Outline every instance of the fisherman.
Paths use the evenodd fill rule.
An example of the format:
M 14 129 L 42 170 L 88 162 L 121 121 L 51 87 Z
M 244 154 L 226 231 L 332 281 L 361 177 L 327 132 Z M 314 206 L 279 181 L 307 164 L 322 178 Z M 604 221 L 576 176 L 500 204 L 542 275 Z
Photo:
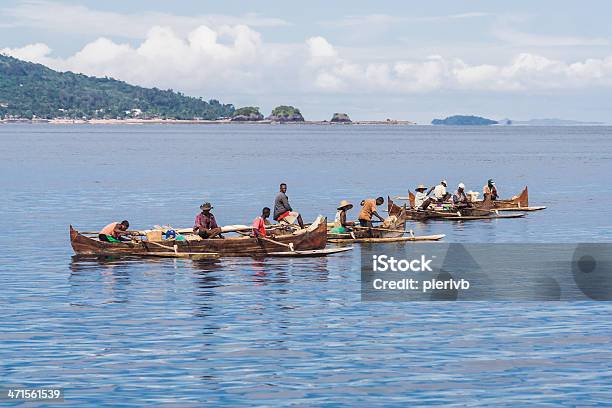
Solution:
M 266 237 L 267 235 L 266 226 L 271 225 L 268 219 L 270 215 L 271 211 L 269 207 L 263 207 L 261 215 L 255 218 L 252 225 L 253 229 L 253 235 L 256 237 Z
M 433 190 L 435 201 L 439 203 L 443 203 L 451 198 L 451 194 L 447 192 L 446 188 L 448 184 L 447 181 L 443 179 L 440 183 L 434 187 L 431 187 L 427 194 L 428 196 Z
M 275 199 L 274 210 L 274 220 L 280 223 L 281 221 L 288 224 L 293 224 L 297 219 L 300 228 L 304 229 L 304 224 L 301 215 L 297 212 L 293 210 L 289 203 L 288 198 L 286 194 L 287 188 L 287 183 L 281 183 L 279 192 Z
M 465 186 L 463 183 L 459 183 L 457 190 L 453 195 L 452 198 L 453 204 L 457 207 L 465 208 L 466 207 L 471 207 L 472 205 L 467 196 L 465 192 Z
M 332 233 L 346 233 L 350 232 L 350 227 L 354 226 L 354 222 L 350 221 L 347 221 L 347 211 L 353 208 L 353 204 L 352 204 L 346 200 L 342 200 L 337 208 L 337 212 L 335 218 L 333 228 L 329 231 Z
M 368 199 L 364 200 L 364 204 L 362 207 L 358 217 L 360 226 L 365 227 L 373 227 L 372 222 L 372 216 L 377 217 L 382 223 L 385 220 L 379 215 L 376 208 L 384 203 L 384 197 L 379 197 L 375 199 Z
M 423 184 L 419 184 L 415 189 L 416 192 L 414 202 L 414 208 L 418 210 L 424 210 L 428 207 L 432 200 L 428 195 L 429 194 L 424 192 L 428 189 Z
M 213 208 L 210 202 L 205 202 L 200 206 L 201 212 L 197 215 L 195 219 L 195 223 L 193 228 L 193 232 L 197 234 L 202 238 L 207 239 L 216 237 L 223 238 L 221 235 L 222 230 L 217 224 L 216 220 L 214 216 L 210 211 Z
M 119 222 L 113 222 L 105 226 L 100 232 L 98 236 L 100 241 L 116 243 L 130 240 L 123 237 L 125 235 L 132 235 L 135 233 L 127 231 L 129 227 L 129 222 L 126 220 Z
M 498 194 L 497 190 L 496 185 L 493 179 L 489 179 L 486 183 L 488 184 L 483 187 L 483 197 L 485 201 L 489 195 L 491 199 L 493 201 L 494 201 L 498 199 Z

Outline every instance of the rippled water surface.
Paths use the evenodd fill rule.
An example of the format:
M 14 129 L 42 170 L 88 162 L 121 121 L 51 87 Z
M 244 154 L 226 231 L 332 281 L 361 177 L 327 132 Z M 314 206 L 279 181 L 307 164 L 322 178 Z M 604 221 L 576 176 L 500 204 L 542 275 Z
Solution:
M 418 183 L 433 184 L 443 178 L 479 191 L 488 177 L 495 177 L 503 197 L 511 196 L 529 184 L 531 205 L 548 205 L 545 211 L 530 214 L 523 219 L 457 223 L 434 222 L 410 225 L 418 234 L 445 233 L 447 242 L 612 242 L 611 213 L 612 127 L 492 127 L 488 128 L 328 126 L 86 126 L 0 125 L 1 184 L 0 301 L 3 313 L 1 324 L 0 373 L 3 384 L 65 387 L 67 405 L 133 405 L 179 402 L 184 406 L 208 404 L 303 405 L 345 404 L 406 406 L 424 404 L 499 406 L 532 404 L 603 405 L 612 401 L 611 307 L 605 302 L 543 303 L 477 302 L 387 303 L 360 302 L 360 250 L 317 259 L 223 259 L 212 261 L 118 259 L 81 259 L 74 257 L 68 241 L 68 224 L 95 230 L 113 220 L 128 218 L 137 229 L 159 224 L 190 226 L 202 200 L 212 201 L 217 219 L 224 224 L 249 223 L 263 207 L 272 205 L 279 181 L 288 182 L 290 202 L 310 220 L 320 213 L 332 217 L 341 198 L 357 203 L 365 197 L 404 195 Z

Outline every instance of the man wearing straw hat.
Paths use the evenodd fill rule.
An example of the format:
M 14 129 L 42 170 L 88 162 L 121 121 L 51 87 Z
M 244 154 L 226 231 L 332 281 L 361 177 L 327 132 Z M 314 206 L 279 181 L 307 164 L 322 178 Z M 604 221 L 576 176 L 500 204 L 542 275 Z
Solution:
M 353 208 L 353 204 L 346 200 L 342 200 L 337 208 L 337 211 L 334 222 L 334 226 L 330 232 L 333 233 L 347 233 L 351 231 L 349 227 L 354 226 L 354 222 L 347 221 L 347 211 Z
M 210 202 L 205 202 L 200 206 L 201 212 L 197 215 L 195 219 L 195 223 L 193 228 L 193 232 L 197 234 L 202 238 L 207 239 L 217 237 L 224 238 L 220 235 L 222 231 L 221 229 L 217 224 L 214 215 L 209 211 L 213 208 Z
M 416 192 L 414 202 L 414 207 L 417 209 L 426 209 L 429 205 L 431 201 L 431 200 L 425 192 L 427 189 L 424 184 L 419 184 L 415 189 Z

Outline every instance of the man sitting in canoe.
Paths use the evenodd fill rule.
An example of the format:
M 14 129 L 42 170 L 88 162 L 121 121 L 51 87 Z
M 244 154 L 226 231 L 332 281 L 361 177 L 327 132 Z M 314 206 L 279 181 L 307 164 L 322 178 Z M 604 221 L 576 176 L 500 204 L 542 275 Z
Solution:
M 428 197 L 429 192 L 425 193 L 427 189 L 424 184 L 419 184 L 415 189 L 414 208 L 418 210 L 423 210 L 427 209 L 431 202 L 433 198 Z
M 431 188 L 425 193 L 426 188 L 422 183 L 415 189 L 416 191 L 414 205 L 415 209 L 420 210 L 425 210 L 429 207 L 432 202 L 443 203 L 447 201 L 451 198 L 451 194 L 446 191 L 447 184 L 446 180 L 442 180 L 439 184 Z M 433 190 L 433 197 L 429 197 Z
M 220 234 L 222 233 L 221 228 L 217 226 L 216 220 L 214 216 L 210 211 L 213 207 L 209 202 L 205 202 L 200 206 L 201 212 L 196 216 L 194 225 L 193 230 L 194 233 L 199 235 L 202 238 L 207 239 L 217 237 L 223 238 Z
M 254 219 L 252 226 L 253 228 L 253 235 L 256 237 L 266 237 L 267 235 L 266 226 L 270 225 L 270 222 L 268 221 L 271 211 L 267 206 L 262 209 L 262 214 Z
M 133 233 L 126 230 L 129 228 L 129 222 L 126 220 L 119 222 L 113 222 L 105 226 L 100 232 L 98 237 L 100 241 L 116 243 L 125 241 L 129 241 L 131 240 L 123 237 L 125 235 L 132 235 Z
M 434 198 L 436 202 L 441 203 L 445 202 L 451 198 L 451 194 L 447 192 L 446 187 L 447 189 L 447 184 L 448 184 L 446 180 L 441 180 L 440 184 L 436 185 L 435 187 L 431 187 L 427 194 L 428 195 L 433 191 L 434 195 L 433 199 Z
M 346 200 L 342 200 L 337 208 L 337 212 L 334 221 L 334 227 L 329 231 L 332 233 L 346 233 L 350 232 L 350 227 L 355 225 L 353 221 L 347 221 L 347 214 L 348 210 L 352 209 L 353 205 Z
M 283 222 L 283 223 L 292 224 L 297 220 L 300 228 L 304 229 L 304 224 L 301 215 L 297 212 L 293 211 L 292 207 L 289 204 L 287 194 L 286 196 L 287 187 L 286 183 L 281 183 L 279 192 L 275 199 L 274 210 L 274 220 L 280 223 Z
M 492 201 L 494 201 L 498 199 L 498 194 L 495 183 L 493 179 L 489 179 L 487 183 L 488 184 L 483 187 L 483 197 L 486 201 L 487 196 L 490 196 Z
M 375 199 L 368 199 L 364 200 L 364 204 L 362 207 L 358 217 L 360 226 L 365 227 L 372 227 L 372 216 L 377 217 L 382 223 L 384 220 L 377 212 L 377 206 L 381 205 L 385 202 L 383 197 L 379 197 Z
M 456 207 L 461 208 L 472 207 L 472 205 L 467 196 L 465 192 L 465 186 L 463 183 L 459 183 L 457 190 L 453 195 L 452 198 L 453 203 Z

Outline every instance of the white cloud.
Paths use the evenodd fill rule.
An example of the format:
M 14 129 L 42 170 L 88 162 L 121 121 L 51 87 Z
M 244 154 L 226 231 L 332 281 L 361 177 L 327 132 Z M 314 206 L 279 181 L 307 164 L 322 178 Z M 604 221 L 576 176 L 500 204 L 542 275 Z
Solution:
M 309 48 L 310 56 L 314 58 L 318 58 L 335 57 L 337 53 L 333 46 L 323 37 L 318 36 L 316 37 L 312 37 L 307 40 L 307 44 Z
M 52 50 L 44 43 L 33 43 L 20 48 L 8 48 L 0 49 L 0 53 L 12 56 L 19 59 L 32 62 L 36 62 L 45 63 L 46 56 L 51 53 Z
M 108 76 L 145 86 L 170 87 L 180 89 L 201 90 L 217 86 L 228 89 L 241 87 L 264 72 L 267 64 L 262 62 L 264 50 L 259 33 L 243 25 L 221 27 L 215 30 L 205 26 L 201 26 L 188 33 L 186 37 L 180 36 L 169 27 L 156 26 L 150 29 L 145 39 L 137 46 L 117 43 L 107 38 L 100 38 L 84 46 L 80 51 L 66 58 L 57 58 L 50 56 L 50 48 L 43 44 L 35 44 L 15 49 L 3 48 L 0 52 L 34 62 L 39 62 L 61 71 L 70 71 L 99 76 Z M 268 53 L 272 62 L 275 58 L 275 51 L 271 48 Z
M 300 44 L 282 45 L 265 43 L 258 32 L 244 25 L 222 26 L 217 28 L 201 25 L 182 36 L 170 27 L 158 26 L 151 28 L 139 44 L 124 44 L 102 37 L 85 45 L 80 51 L 66 58 L 54 57 L 49 47 L 41 42 L 20 48 L 1 48 L 0 52 L 31 61 L 39 62 L 59 70 L 69 70 L 97 76 L 109 76 L 139 85 L 179 89 L 195 95 L 220 97 L 225 94 L 281 93 L 290 88 L 293 93 L 383 93 L 406 94 L 450 90 L 513 92 L 523 90 L 573 89 L 591 87 L 612 87 L 612 57 L 587 59 L 583 61 L 565 61 L 549 58 L 533 53 L 521 53 L 505 64 L 470 64 L 461 59 L 435 55 L 423 59 L 407 60 L 373 60 L 357 61 L 347 58 L 324 37 L 310 37 Z
M 471 65 L 458 58 L 447 58 L 437 55 L 418 61 L 397 61 L 356 63 L 339 57 L 329 58 L 324 65 L 320 63 L 314 65 L 313 83 L 316 88 L 322 91 L 351 93 L 353 89 L 369 92 L 410 93 L 420 93 L 438 90 L 513 91 L 537 89 L 572 89 L 584 87 L 612 87 L 612 56 L 601 59 L 589 59 L 583 62 L 568 62 L 551 59 L 532 53 L 520 53 L 509 64 L 481 64 Z
M 291 25 L 286 21 L 278 18 L 265 17 L 255 13 L 248 13 L 236 16 L 213 14 L 186 16 L 155 12 L 140 12 L 132 14 L 124 14 L 91 9 L 81 5 L 67 4 L 42 0 L 29 0 L 11 7 L 0 9 L 0 17 L 5 17 L 3 24 L 8 24 L 12 27 L 27 27 L 43 29 L 66 33 L 129 38 L 145 38 L 151 27 L 158 26 L 170 27 L 180 35 L 184 35 L 203 25 L 215 28 L 230 25 L 247 25 L 251 27 L 274 27 Z

